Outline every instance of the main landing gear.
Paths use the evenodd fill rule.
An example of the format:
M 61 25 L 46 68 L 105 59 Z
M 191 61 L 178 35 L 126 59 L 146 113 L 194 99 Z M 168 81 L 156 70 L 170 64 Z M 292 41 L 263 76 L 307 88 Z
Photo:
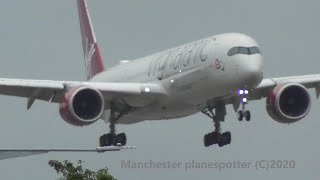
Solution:
M 237 117 L 239 121 L 242 121 L 244 117 L 247 121 L 250 121 L 251 117 L 251 115 L 250 111 L 245 109 L 246 104 L 248 104 L 247 96 L 249 93 L 249 91 L 247 90 L 240 90 L 238 91 L 238 95 L 239 95 L 241 100 L 242 110 L 239 110 L 237 113 Z
M 125 146 L 127 142 L 127 138 L 125 133 L 116 134 L 115 123 L 116 125 L 117 120 L 124 114 L 122 113 L 116 113 L 113 107 L 111 107 L 111 112 L 109 122 L 110 122 L 109 129 L 110 127 L 110 132 L 101 136 L 99 140 L 100 147 L 111 146 L 111 145 L 116 146 Z
M 201 111 L 201 112 L 205 114 L 209 117 L 213 119 L 214 125 L 214 131 L 205 135 L 203 141 L 204 139 L 204 146 L 206 147 L 210 146 L 214 144 L 218 144 L 219 148 L 220 147 L 230 144 L 231 140 L 231 134 L 230 132 L 226 132 L 222 133 L 221 132 L 220 122 L 223 121 L 226 114 L 226 111 L 225 106 L 223 103 L 219 103 L 214 107 L 209 107 Z M 215 113 L 214 114 L 213 109 L 215 109 Z

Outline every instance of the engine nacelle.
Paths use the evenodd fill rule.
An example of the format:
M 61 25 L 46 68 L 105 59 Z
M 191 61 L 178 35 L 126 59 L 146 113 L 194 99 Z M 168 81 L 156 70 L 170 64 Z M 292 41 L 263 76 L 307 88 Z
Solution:
M 287 124 L 296 122 L 306 116 L 310 110 L 311 104 L 310 96 L 305 87 L 300 84 L 296 83 L 288 83 L 286 84 L 281 84 L 275 87 L 267 98 L 266 103 L 266 108 L 269 115 L 276 121 L 282 123 L 287 123 Z
M 90 87 L 84 86 L 80 86 L 82 87 L 77 87 L 72 89 L 65 93 L 61 100 L 60 105 L 60 109 L 59 109 L 61 117 L 68 123 L 76 126 L 80 126 L 89 125 L 97 121 L 101 116 L 104 111 L 104 99 L 100 91 L 97 90 Z

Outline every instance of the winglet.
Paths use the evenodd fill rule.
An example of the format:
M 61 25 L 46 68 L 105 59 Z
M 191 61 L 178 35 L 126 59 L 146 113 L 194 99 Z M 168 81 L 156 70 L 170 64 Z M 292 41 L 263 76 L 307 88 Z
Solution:
M 96 38 L 91 21 L 87 6 L 87 1 L 85 0 L 77 0 L 78 10 L 80 25 L 82 41 L 86 71 L 87 79 L 89 79 L 95 75 L 105 70 L 104 69 L 104 68 L 101 55 L 99 49 Z

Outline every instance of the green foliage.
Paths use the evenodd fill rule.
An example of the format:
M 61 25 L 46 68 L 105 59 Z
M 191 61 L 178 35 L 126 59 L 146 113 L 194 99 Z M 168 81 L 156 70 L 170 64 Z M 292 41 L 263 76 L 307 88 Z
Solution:
M 108 173 L 108 169 L 106 168 L 100 170 L 96 172 L 88 169 L 83 169 L 82 163 L 83 165 L 84 161 L 78 160 L 80 161 L 77 161 L 76 165 L 66 160 L 62 162 L 55 160 L 50 160 L 49 162 L 49 166 L 53 168 L 58 174 L 62 176 L 59 180 L 116 180 L 115 178 Z

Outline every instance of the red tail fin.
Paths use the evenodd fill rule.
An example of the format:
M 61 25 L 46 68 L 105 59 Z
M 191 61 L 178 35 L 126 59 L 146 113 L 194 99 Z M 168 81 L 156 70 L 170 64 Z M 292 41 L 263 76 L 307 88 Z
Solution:
M 105 70 L 104 69 L 104 68 L 101 55 L 99 49 L 94 32 L 90 17 L 87 6 L 87 4 L 86 0 L 77 0 L 80 25 L 82 40 L 83 50 L 84 54 L 85 68 L 86 66 L 87 79 L 89 79 L 95 75 Z

